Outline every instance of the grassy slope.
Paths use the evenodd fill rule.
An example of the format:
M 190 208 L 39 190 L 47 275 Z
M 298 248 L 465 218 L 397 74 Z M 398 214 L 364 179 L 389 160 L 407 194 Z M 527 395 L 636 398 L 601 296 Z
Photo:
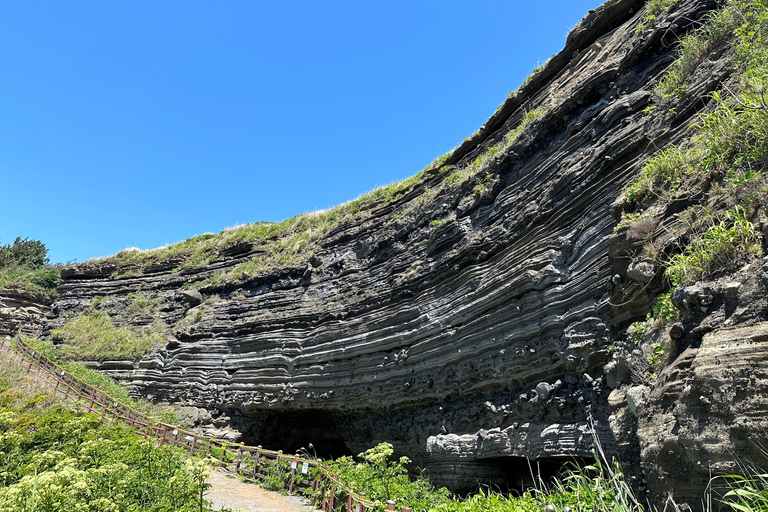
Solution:
M 184 511 L 211 510 L 200 507 L 200 493 L 207 470 L 203 461 L 188 461 L 181 451 L 167 446 L 160 447 L 125 428 L 102 421 L 95 416 L 76 412 L 52 391 L 50 381 L 33 373 L 29 374 L 9 357 L 9 352 L 1 351 L 0 356 L 0 512 L 27 512 L 81 511 L 98 512 L 136 510 L 161 512 L 172 510 Z

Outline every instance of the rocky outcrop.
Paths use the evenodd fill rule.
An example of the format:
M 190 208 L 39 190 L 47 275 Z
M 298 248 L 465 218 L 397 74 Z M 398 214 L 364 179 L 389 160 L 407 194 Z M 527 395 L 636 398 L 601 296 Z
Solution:
M 327 235 L 308 263 L 220 282 L 210 276 L 256 256 L 258 249 L 246 243 L 205 265 L 174 269 L 178 262 L 170 260 L 118 275 L 113 261 L 87 263 L 66 268 L 50 329 L 93 307 L 109 312 L 117 323 L 163 330 L 169 344 L 134 363 L 100 361 L 99 367 L 126 384 L 136 393 L 158 401 L 179 402 L 208 411 L 197 423 L 211 431 L 241 432 L 244 441 L 292 450 L 311 442 L 323 454 L 357 453 L 385 439 L 424 468 L 436 482 L 464 490 L 480 481 L 515 482 L 528 477 L 527 457 L 545 464 L 590 457 L 596 438 L 609 455 L 613 454 L 635 466 L 640 488 L 642 464 L 655 476 L 650 487 L 659 495 L 691 470 L 702 476 L 701 463 L 745 446 L 738 434 L 762 427 L 763 403 L 744 394 L 752 381 L 762 390 L 765 383 L 740 353 L 763 349 L 763 324 L 704 334 L 700 346 L 688 345 L 656 384 L 646 382 L 627 361 L 611 359 L 609 348 L 633 321 L 644 317 L 662 286 L 660 269 L 628 257 L 644 240 L 637 230 L 616 238 L 617 196 L 656 150 L 685 137 L 694 116 L 708 106 L 702 98 L 732 73 L 731 57 L 725 47 L 705 60 L 689 79 L 691 93 L 669 112 L 647 110 L 655 84 L 673 58 L 675 45 L 717 2 L 690 0 L 642 28 L 643 0 L 610 0 L 586 17 L 569 36 L 565 49 L 509 99 L 478 132 L 402 196 L 372 204 L 357 222 L 344 222 Z M 446 169 L 464 169 L 499 142 L 533 109 L 547 110 L 505 150 L 493 156 L 485 173 L 449 187 Z M 679 491 L 689 497 L 702 489 L 701 478 Z M 707 417 L 717 417 L 717 427 L 701 425 Z M 702 299 L 691 290 L 684 303 Z M 726 428 L 730 414 L 741 422 Z M 723 360 L 735 364 L 724 374 Z
M 42 330 L 46 321 L 46 317 L 50 315 L 50 300 L 22 290 L 6 289 L 0 292 L 0 336 L 12 336 L 21 331 L 25 334 L 34 335 Z

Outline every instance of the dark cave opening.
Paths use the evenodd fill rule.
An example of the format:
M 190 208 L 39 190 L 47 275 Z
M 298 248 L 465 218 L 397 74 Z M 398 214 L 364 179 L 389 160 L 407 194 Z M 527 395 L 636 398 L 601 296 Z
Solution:
M 307 454 L 323 459 L 335 459 L 342 456 L 353 455 L 338 428 L 345 423 L 341 416 L 323 411 L 310 411 L 276 413 L 260 411 L 258 418 L 245 418 L 250 423 L 243 431 L 242 441 L 247 445 L 255 446 L 260 445 L 267 449 L 280 449 L 287 453 L 300 453 L 306 450 Z
M 460 489 L 459 494 L 469 494 L 475 492 L 480 488 L 489 488 L 503 493 L 517 496 L 530 489 L 535 488 L 550 487 L 553 479 L 562 477 L 575 466 L 581 468 L 593 463 L 594 459 L 579 457 L 554 457 L 534 459 L 510 456 L 485 459 L 481 461 L 489 477 L 486 482 L 479 481 L 472 489 Z

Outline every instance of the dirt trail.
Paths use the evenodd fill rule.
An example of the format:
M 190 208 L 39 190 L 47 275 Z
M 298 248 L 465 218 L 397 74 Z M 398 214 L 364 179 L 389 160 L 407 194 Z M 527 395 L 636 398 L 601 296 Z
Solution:
M 229 508 L 234 512 L 240 509 L 244 512 L 313 512 L 313 507 L 307 505 L 308 502 L 298 497 L 290 496 L 284 496 L 279 493 L 265 490 L 255 485 L 245 483 L 220 471 L 213 471 L 208 481 L 212 486 L 205 495 L 205 499 L 211 500 L 214 511 Z

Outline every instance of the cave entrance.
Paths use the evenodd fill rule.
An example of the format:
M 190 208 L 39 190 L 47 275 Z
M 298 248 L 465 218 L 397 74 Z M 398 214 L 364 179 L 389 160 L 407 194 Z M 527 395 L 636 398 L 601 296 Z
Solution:
M 297 453 L 306 450 L 310 456 L 316 456 L 323 459 L 335 459 L 339 457 L 354 454 L 347 446 L 341 431 L 347 423 L 343 415 L 319 411 L 285 412 L 286 413 L 260 411 L 258 418 L 250 418 L 254 421 L 243 433 L 242 441 L 247 445 L 255 446 L 260 445 L 267 449 L 274 449 L 278 447 L 286 453 Z
M 533 459 L 528 459 L 524 457 L 500 457 L 482 460 L 489 474 L 496 474 L 489 481 L 491 487 L 503 493 L 517 496 L 530 489 L 534 488 L 541 489 L 542 485 L 549 487 L 554 478 L 563 476 L 575 466 L 582 468 L 595 462 L 592 458 L 574 457 L 556 457 Z M 475 492 L 478 486 L 470 491 Z

